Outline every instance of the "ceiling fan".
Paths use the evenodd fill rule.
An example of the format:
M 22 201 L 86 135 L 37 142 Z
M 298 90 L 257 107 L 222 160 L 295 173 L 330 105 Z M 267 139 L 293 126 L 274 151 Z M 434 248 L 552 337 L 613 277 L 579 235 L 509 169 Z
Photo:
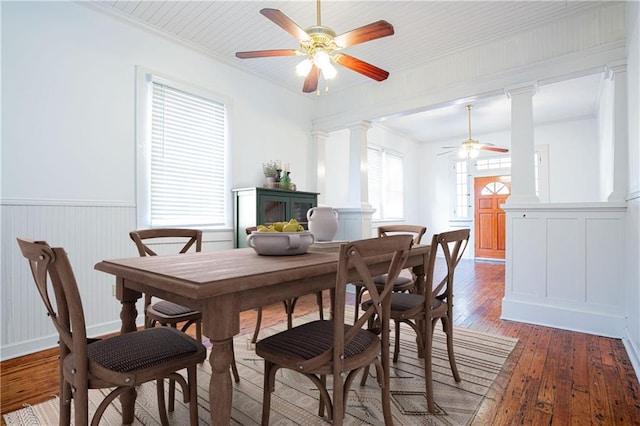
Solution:
M 263 9 L 259 12 L 299 40 L 300 49 L 286 49 L 237 52 L 235 56 L 242 59 L 253 58 L 283 56 L 307 56 L 304 60 L 297 65 L 296 70 L 299 75 L 304 76 L 303 92 L 308 93 L 317 91 L 320 72 L 326 81 L 336 76 L 337 71 L 331 63 L 332 61 L 347 68 L 378 81 L 382 81 L 388 78 L 388 72 L 373 65 L 351 56 L 338 52 L 344 48 L 394 34 L 394 27 L 383 19 L 339 35 L 332 28 L 321 25 L 320 0 L 317 0 L 317 25 L 309 27 L 304 30 L 279 10 L 267 8 Z
M 505 153 L 509 151 L 508 149 L 494 146 L 494 144 L 486 143 L 481 144 L 478 140 L 473 139 L 471 133 L 471 113 L 472 105 L 465 105 L 468 113 L 468 128 L 469 136 L 467 140 L 463 141 L 460 147 L 449 146 L 442 149 L 449 149 L 449 151 L 443 152 L 437 155 L 444 155 L 452 152 L 459 149 L 459 157 L 469 159 L 476 158 L 479 154 L 481 150 Z

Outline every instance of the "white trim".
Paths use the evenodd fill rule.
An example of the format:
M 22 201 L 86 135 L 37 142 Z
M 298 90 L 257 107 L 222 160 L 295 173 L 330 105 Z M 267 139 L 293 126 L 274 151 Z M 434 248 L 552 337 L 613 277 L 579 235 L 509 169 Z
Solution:
M 3 345 L 1 350 L 0 361 L 4 361 L 23 356 L 58 347 L 59 337 L 57 333 L 50 335 L 26 341 L 21 341 L 15 344 Z M 121 328 L 121 321 L 117 320 L 87 328 L 87 336 L 104 336 L 115 332 L 119 332 Z M 144 325 L 144 315 L 139 315 L 136 319 L 136 324 L 140 327 Z
M 564 211 L 571 212 L 591 212 L 595 211 L 606 212 L 626 212 L 628 206 L 623 202 L 589 202 L 585 203 L 526 203 L 504 204 L 500 207 L 507 212 L 525 212 L 533 210 L 540 212 L 555 212 L 555 213 Z
M 123 201 L 88 200 L 67 200 L 59 199 L 61 200 L 51 199 L 0 199 L 0 205 L 7 206 L 55 206 L 68 207 L 66 206 L 75 207 L 114 207 L 135 208 L 135 203 L 131 202 Z
M 625 317 L 621 313 L 617 313 L 589 310 L 547 305 L 518 300 L 509 300 L 503 299 L 501 319 L 527 323 L 602 336 L 616 338 L 623 338 L 625 325 Z
M 639 348 L 633 344 L 633 338 L 628 333 L 629 330 L 627 328 L 625 335 L 622 340 L 627 353 L 629 357 L 631 363 L 636 375 L 636 377 L 640 377 L 640 348 Z

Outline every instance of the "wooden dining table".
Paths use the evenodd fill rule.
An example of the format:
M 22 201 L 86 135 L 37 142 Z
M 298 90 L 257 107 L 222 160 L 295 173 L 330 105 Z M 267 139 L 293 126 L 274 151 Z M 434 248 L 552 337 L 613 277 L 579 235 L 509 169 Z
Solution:
M 200 311 L 203 317 L 203 333 L 211 342 L 211 352 L 209 359 L 212 374 L 209 385 L 209 400 L 212 425 L 229 425 L 231 417 L 233 390 L 230 369 L 233 358 L 233 339 L 240 331 L 240 312 L 308 294 L 334 288 L 338 254 L 324 251 L 310 251 L 304 254 L 292 256 L 260 256 L 251 248 L 161 256 L 135 257 L 101 261 L 95 265 L 95 269 L 116 276 L 116 296 L 122 304 L 121 317 L 123 333 L 135 331 L 137 315 L 136 302 L 145 293 Z M 412 267 L 417 277 L 417 283 L 423 283 L 429 247 L 420 245 L 412 247 L 406 266 Z M 124 423 L 130 423 L 133 419 L 135 391 L 121 397 Z M 371 263 L 372 272 L 376 274 L 386 273 L 391 257 L 373 259 Z

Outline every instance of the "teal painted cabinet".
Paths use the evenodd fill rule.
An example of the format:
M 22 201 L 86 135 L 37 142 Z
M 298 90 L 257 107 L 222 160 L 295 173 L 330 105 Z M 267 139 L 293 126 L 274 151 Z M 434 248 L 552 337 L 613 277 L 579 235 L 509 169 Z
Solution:
M 258 187 L 252 188 L 234 189 L 234 221 L 235 247 L 239 248 L 246 247 L 246 228 L 263 224 L 267 225 L 275 222 L 284 221 L 294 218 L 307 229 L 307 221 L 306 214 L 309 209 L 317 206 L 317 193 L 298 191 L 289 191 Z

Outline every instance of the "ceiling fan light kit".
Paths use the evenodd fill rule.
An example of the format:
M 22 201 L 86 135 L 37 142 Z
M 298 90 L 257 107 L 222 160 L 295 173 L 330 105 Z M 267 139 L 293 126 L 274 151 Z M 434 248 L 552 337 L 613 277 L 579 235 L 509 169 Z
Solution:
M 382 81 L 388 78 L 388 72 L 354 57 L 337 52 L 344 48 L 394 34 L 394 27 L 386 21 L 381 20 L 347 32 L 337 36 L 332 28 L 321 25 L 320 0 L 317 0 L 317 25 L 309 27 L 304 30 L 279 10 L 266 8 L 259 12 L 299 40 L 300 50 L 289 49 L 237 52 L 235 56 L 241 59 L 282 56 L 307 56 L 304 60 L 297 64 L 295 73 L 305 78 L 303 86 L 303 92 L 308 93 L 316 91 L 320 75 L 327 81 L 333 79 L 337 74 L 337 70 L 331 62 L 338 64 L 375 80 Z
M 462 144 L 458 151 L 458 154 L 461 159 L 466 159 L 468 160 L 477 158 L 482 150 L 504 153 L 508 152 L 509 150 L 505 148 L 496 147 L 491 144 L 481 144 L 479 141 L 472 138 L 471 127 L 471 113 L 472 105 L 466 105 L 468 117 L 468 139 L 462 142 Z M 443 155 L 452 151 L 448 151 L 437 155 Z M 447 148 L 454 148 L 452 147 L 444 147 Z

